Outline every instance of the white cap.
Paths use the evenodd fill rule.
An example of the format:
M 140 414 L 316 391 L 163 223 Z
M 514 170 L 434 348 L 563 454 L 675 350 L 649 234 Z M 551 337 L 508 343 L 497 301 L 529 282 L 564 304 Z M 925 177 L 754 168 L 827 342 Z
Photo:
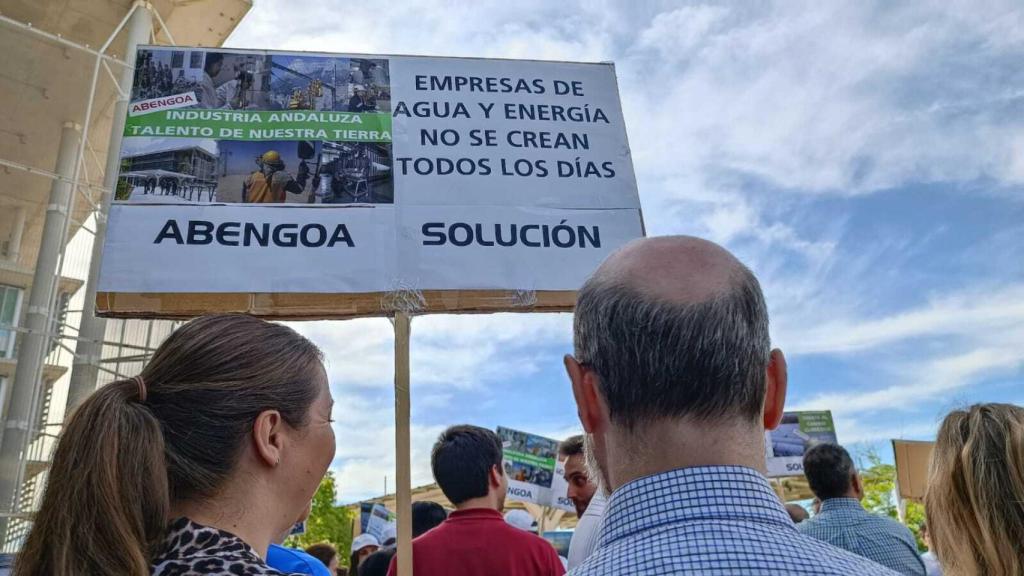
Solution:
M 382 543 L 387 543 L 389 540 L 397 538 L 397 525 L 394 523 L 389 523 L 381 530 L 381 539 Z
M 364 533 L 356 537 L 353 541 L 351 547 L 351 554 L 367 546 L 379 546 L 380 545 L 377 539 L 372 534 Z
M 533 531 L 534 519 L 530 513 L 524 510 L 516 509 L 506 513 L 504 517 L 505 521 L 512 526 L 525 531 Z
M 364 91 L 366 90 L 364 86 L 359 84 L 355 84 L 353 87 L 353 91 Z

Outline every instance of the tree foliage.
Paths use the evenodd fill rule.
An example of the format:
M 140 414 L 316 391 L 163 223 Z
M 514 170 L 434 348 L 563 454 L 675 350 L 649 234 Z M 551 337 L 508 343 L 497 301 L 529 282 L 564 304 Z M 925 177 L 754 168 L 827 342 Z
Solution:
M 894 465 L 884 463 L 875 450 L 869 450 L 860 459 L 859 472 L 864 491 L 863 505 L 868 511 L 888 516 L 894 519 L 898 519 L 898 512 L 896 503 L 894 499 L 894 492 L 896 477 L 896 470 Z M 911 501 L 905 501 L 905 514 L 906 524 L 914 535 L 919 550 L 926 550 L 919 533 L 925 518 L 923 506 L 919 503 Z M 868 466 L 864 466 L 865 460 Z
M 898 517 L 898 512 L 893 498 L 894 492 L 896 472 L 894 465 L 884 463 L 875 451 L 871 450 L 866 453 L 864 457 L 869 465 L 865 467 L 861 465 L 860 476 L 864 492 L 863 504 L 866 509 L 875 513 L 888 516 L 894 519 Z
M 288 547 L 304 548 L 317 543 L 329 543 L 337 549 L 339 554 L 339 559 L 343 564 L 352 541 L 352 514 L 350 510 L 342 506 L 336 505 L 336 486 L 335 479 L 332 473 L 328 472 L 321 482 L 314 496 L 310 516 L 306 523 L 306 533 L 289 537 L 284 544 Z

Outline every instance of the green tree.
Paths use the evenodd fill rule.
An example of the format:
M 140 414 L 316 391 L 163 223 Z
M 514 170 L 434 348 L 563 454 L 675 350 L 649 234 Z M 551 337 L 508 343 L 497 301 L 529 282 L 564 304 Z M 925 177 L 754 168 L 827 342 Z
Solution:
M 893 497 L 893 491 L 895 484 L 895 466 L 883 463 L 876 451 L 870 450 L 864 456 L 860 466 L 860 476 L 865 496 L 862 502 L 865 508 L 875 513 L 886 515 L 894 519 L 898 517 L 898 512 Z M 868 466 L 863 466 L 863 460 L 867 460 Z
M 898 519 L 898 512 L 894 497 L 896 470 L 894 465 L 884 463 L 875 450 L 869 450 L 860 459 L 859 471 L 864 492 L 863 504 L 866 509 L 874 513 L 886 515 L 894 519 Z M 920 527 L 924 522 L 924 510 L 922 504 L 912 501 L 905 501 L 905 516 L 906 524 L 914 535 L 919 550 L 923 551 L 926 549 L 919 533 Z M 868 465 L 864 466 L 865 459 Z
M 337 549 L 339 554 L 339 561 L 344 565 L 352 540 L 352 514 L 348 508 L 336 505 L 336 483 L 332 472 L 328 472 L 321 482 L 313 498 L 311 513 L 306 523 L 306 533 L 289 537 L 284 544 L 289 547 L 304 548 L 317 543 L 329 543 Z

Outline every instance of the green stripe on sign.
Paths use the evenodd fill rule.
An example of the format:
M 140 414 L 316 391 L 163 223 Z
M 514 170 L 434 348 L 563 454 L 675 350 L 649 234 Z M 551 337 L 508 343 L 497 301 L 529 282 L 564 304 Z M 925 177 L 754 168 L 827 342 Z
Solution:
M 268 140 L 317 140 L 391 143 L 391 116 L 386 113 L 357 113 L 295 110 L 291 111 L 250 111 L 178 109 L 160 111 L 126 118 L 124 136 L 204 138 L 251 141 Z
M 505 450 L 505 458 L 509 460 L 522 462 L 542 467 L 551 468 L 553 469 L 555 465 L 555 460 L 552 458 L 544 458 L 529 454 L 515 451 Z

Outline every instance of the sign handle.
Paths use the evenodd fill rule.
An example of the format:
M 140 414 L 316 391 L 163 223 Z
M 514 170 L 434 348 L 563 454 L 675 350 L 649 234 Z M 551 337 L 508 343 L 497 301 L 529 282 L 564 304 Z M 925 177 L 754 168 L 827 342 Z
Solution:
M 411 319 L 408 313 L 399 311 L 394 315 L 395 349 L 395 423 L 396 471 L 397 555 L 397 576 L 412 576 L 413 572 L 412 541 L 411 493 L 410 432 L 410 341 Z

